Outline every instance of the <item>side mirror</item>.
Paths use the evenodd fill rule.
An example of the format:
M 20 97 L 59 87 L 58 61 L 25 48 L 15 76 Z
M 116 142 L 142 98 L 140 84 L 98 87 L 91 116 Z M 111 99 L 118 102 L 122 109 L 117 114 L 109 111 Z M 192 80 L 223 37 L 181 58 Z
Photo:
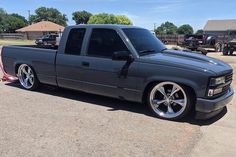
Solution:
M 133 61 L 133 57 L 129 51 L 118 51 L 113 53 L 112 60 L 119 61 L 125 61 L 132 62 Z

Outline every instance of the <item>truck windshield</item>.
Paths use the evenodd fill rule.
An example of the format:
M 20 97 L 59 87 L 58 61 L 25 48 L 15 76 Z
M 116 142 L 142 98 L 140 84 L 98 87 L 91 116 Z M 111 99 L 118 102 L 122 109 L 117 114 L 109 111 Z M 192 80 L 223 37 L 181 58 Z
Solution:
M 123 30 L 126 35 L 129 39 L 132 44 L 140 56 L 145 55 L 147 55 L 153 53 L 157 53 L 162 51 L 166 49 L 165 45 L 154 35 L 148 30 L 139 28 L 124 28 Z

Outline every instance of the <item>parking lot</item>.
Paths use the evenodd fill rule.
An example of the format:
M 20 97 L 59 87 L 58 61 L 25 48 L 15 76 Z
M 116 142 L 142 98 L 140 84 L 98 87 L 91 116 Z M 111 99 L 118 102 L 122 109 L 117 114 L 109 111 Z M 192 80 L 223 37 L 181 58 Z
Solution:
M 32 92 L 21 89 L 18 83 L 14 83 L 0 82 L 0 157 L 16 156 L 20 157 L 33 156 L 48 156 L 52 157 L 65 156 L 158 156 L 166 157 L 175 156 L 193 156 L 191 157 L 204 156 L 212 157 L 219 156 L 235 156 L 236 150 L 236 105 L 236 97 L 221 114 L 214 118 L 206 121 L 198 121 L 194 119 L 192 115 L 182 121 L 178 122 L 168 121 L 159 119 L 152 116 L 145 105 L 117 100 L 100 96 L 45 86 L 36 92 Z M 220 59 L 228 63 L 236 70 L 236 56 L 222 56 L 221 53 L 210 53 L 209 56 Z M 234 77 L 233 85 L 236 89 L 236 74 Z

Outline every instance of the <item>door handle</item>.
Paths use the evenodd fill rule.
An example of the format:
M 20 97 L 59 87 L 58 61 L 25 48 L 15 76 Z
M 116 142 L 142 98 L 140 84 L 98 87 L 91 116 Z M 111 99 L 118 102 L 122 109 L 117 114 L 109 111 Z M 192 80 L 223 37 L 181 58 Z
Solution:
M 87 67 L 91 66 L 90 65 L 90 63 L 88 62 L 82 62 L 82 66 Z

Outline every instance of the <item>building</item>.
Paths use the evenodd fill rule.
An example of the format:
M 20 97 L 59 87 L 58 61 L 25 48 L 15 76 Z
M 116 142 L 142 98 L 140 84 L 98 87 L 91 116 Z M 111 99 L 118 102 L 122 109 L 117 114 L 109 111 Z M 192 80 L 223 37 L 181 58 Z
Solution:
M 24 27 L 20 29 L 16 30 L 16 32 L 23 33 L 25 33 L 27 37 L 27 39 L 32 40 L 33 40 L 42 36 L 43 35 L 50 33 L 58 33 L 63 31 L 65 27 L 54 23 L 49 21 L 40 21 L 42 22 L 35 23 L 31 25 Z
M 231 19 L 233 20 L 209 20 L 206 24 L 203 30 L 204 32 L 204 33 L 208 34 L 221 35 L 228 35 L 230 31 L 231 32 L 236 32 L 236 19 Z

